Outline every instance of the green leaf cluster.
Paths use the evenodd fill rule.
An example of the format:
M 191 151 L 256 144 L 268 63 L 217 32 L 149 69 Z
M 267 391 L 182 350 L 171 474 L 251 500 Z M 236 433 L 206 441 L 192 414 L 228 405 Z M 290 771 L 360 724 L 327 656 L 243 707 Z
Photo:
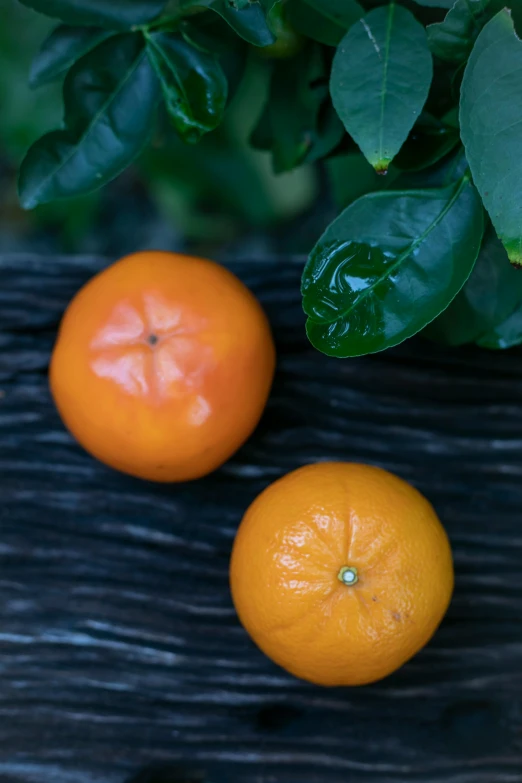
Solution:
M 158 132 L 158 112 L 167 117 L 182 147 L 197 149 L 202 171 L 215 169 L 205 137 L 223 132 L 234 95 L 253 57 L 267 73 L 269 87 L 266 102 L 255 116 L 249 117 L 251 146 L 269 155 L 276 174 L 323 160 L 334 201 L 340 212 L 313 247 L 303 273 L 302 292 L 309 339 L 318 349 L 332 356 L 350 357 L 386 349 L 421 331 L 428 337 L 455 345 L 471 342 L 494 349 L 522 343 L 522 279 L 512 267 L 522 266 L 522 43 L 515 28 L 522 26 L 522 0 L 483 0 L 414 0 L 377 5 L 370 0 L 24 0 L 24 4 L 59 21 L 34 60 L 29 82 L 35 87 L 63 80 L 63 125 L 34 142 L 20 167 L 19 194 L 25 208 L 86 193 L 113 179 L 143 151 Z M 176 180 L 185 155 L 176 153 L 171 174 Z
M 118 0 L 117 4 L 104 0 L 24 0 L 24 4 L 61 21 L 44 42 L 32 65 L 30 84 L 35 87 L 63 78 L 64 126 L 41 137 L 30 148 L 20 168 L 19 192 L 22 205 L 29 209 L 41 204 L 90 192 L 105 184 L 124 170 L 146 147 L 155 130 L 158 107 L 162 104 L 175 130 L 185 142 L 194 143 L 221 123 L 228 102 L 238 83 L 237 70 L 244 67 L 243 51 L 247 41 L 229 34 L 224 18 L 234 30 L 241 28 L 248 39 L 269 44 L 275 39 L 266 31 L 265 7 L 257 2 L 237 9 L 228 3 L 212 2 L 207 7 L 217 13 L 196 26 L 194 9 L 189 2 L 176 8 L 175 14 L 164 14 L 166 0 Z

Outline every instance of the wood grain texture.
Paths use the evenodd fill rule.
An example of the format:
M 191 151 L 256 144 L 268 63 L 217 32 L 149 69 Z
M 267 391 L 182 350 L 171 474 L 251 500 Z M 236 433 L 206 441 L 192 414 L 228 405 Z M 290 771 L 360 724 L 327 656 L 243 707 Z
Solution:
M 335 361 L 319 355 L 306 343 L 300 306 L 298 261 L 229 264 L 262 299 L 273 324 L 280 354 L 275 389 L 258 432 L 233 460 L 203 482 L 159 487 L 116 474 L 88 457 L 64 431 L 49 398 L 46 371 L 57 323 L 70 296 L 103 264 L 99 259 L 16 257 L 0 258 L 0 782 L 5 783 L 122 783 L 150 763 L 181 762 L 209 771 L 212 780 L 237 783 L 522 783 L 522 352 L 492 353 L 476 349 L 447 351 L 417 339 L 387 353 L 357 360 Z M 358 689 L 321 689 L 299 682 L 270 663 L 249 641 L 234 615 L 228 588 L 228 562 L 234 534 L 246 506 L 267 483 L 298 465 L 324 458 L 366 461 L 394 470 L 430 497 L 450 534 L 456 561 L 456 592 L 447 618 L 431 644 L 399 672 L 381 683 Z M 147 783 L 159 783 L 160 776 L 150 774 Z M 168 770 L 160 783 L 171 783 Z

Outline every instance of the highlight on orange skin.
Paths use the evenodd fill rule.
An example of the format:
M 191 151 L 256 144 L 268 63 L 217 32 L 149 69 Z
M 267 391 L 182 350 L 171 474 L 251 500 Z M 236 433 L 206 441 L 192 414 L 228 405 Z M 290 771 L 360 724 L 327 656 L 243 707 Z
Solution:
M 243 443 L 255 427 L 266 403 L 274 372 L 275 352 L 268 323 L 258 301 L 232 273 L 210 261 L 170 253 L 145 252 L 124 258 L 91 280 L 71 302 L 63 321 L 52 359 L 50 376 L 52 393 L 66 426 L 89 452 L 113 467 L 137 476 L 160 481 L 178 481 L 196 478 L 218 467 Z
M 206 323 L 204 318 L 197 318 L 177 307 L 170 307 L 156 292 L 144 294 L 142 307 L 138 308 L 125 301 L 116 305 L 108 320 L 93 337 L 90 346 L 91 355 L 90 366 L 96 376 L 110 379 L 121 388 L 122 393 L 139 397 L 149 398 L 149 402 L 161 402 L 174 397 L 192 396 L 193 400 L 191 419 L 196 426 L 202 424 L 211 413 L 210 403 L 200 394 L 194 395 L 198 390 L 202 390 L 205 378 L 215 363 L 214 352 L 211 344 L 205 344 L 204 331 Z

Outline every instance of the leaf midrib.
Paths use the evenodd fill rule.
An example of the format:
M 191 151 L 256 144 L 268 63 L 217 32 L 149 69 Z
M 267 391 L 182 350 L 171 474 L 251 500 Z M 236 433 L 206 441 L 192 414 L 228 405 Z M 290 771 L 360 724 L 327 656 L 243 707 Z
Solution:
M 348 308 L 337 314 L 334 318 L 327 320 L 318 320 L 307 314 L 308 318 L 313 322 L 322 326 L 327 326 L 344 318 L 356 308 L 368 296 L 398 268 L 402 262 L 418 248 L 425 240 L 428 236 L 444 218 L 451 209 L 465 187 L 469 182 L 469 177 L 465 174 L 458 184 L 453 195 L 439 214 L 422 234 L 398 256 L 395 262 L 390 266 L 386 270 L 373 284 L 362 291 L 360 295 Z M 392 190 L 378 195 L 382 197 L 391 195 Z
M 163 48 L 156 42 L 152 36 L 146 35 L 147 42 L 149 43 L 152 48 L 163 61 L 172 75 L 178 87 L 178 91 L 183 97 L 188 106 L 191 105 L 184 87 L 175 68 L 166 54 Z M 164 81 L 163 76 L 160 71 L 155 69 L 158 77 L 163 87 Z M 153 61 L 154 59 L 154 51 L 153 53 Z
M 151 35 L 145 35 L 147 41 L 153 49 L 152 53 L 152 63 L 163 90 L 164 80 L 163 75 L 160 70 L 155 67 L 155 56 L 154 51 L 161 58 L 172 75 L 178 88 L 178 92 L 183 98 L 188 111 L 182 113 L 186 120 L 191 122 L 192 126 L 204 132 L 208 132 L 210 125 L 200 120 L 195 116 L 191 101 L 186 89 L 177 72 L 176 68 L 167 55 L 166 49 L 159 44 Z
M 395 7 L 394 1 L 389 4 L 387 31 L 386 29 L 386 35 L 384 59 L 383 74 L 381 90 L 381 109 L 380 122 L 379 145 L 379 162 L 383 162 L 383 149 L 384 119 L 387 88 L 388 68 L 391 33 Z

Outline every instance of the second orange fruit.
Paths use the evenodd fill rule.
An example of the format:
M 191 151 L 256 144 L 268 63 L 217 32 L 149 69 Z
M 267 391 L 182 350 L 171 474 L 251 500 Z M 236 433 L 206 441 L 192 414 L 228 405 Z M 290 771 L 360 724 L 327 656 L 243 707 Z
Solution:
M 296 470 L 268 487 L 249 508 L 239 528 L 231 560 L 231 586 L 234 603 L 242 623 L 259 647 L 274 661 L 298 677 L 323 685 L 359 685 L 379 680 L 401 666 L 427 643 L 437 628 L 449 604 L 453 587 L 453 567 L 449 540 L 432 506 L 417 490 L 396 476 L 372 466 L 346 463 L 320 463 Z
M 142 478 L 160 481 L 179 481 L 197 478 L 215 469 L 233 454 L 253 431 L 266 404 L 274 372 L 275 352 L 268 322 L 257 300 L 231 272 L 211 261 L 177 254 L 151 251 L 127 256 L 92 279 L 70 303 L 61 326 L 50 369 L 51 389 L 60 414 L 70 431 L 91 454 L 114 468 Z

